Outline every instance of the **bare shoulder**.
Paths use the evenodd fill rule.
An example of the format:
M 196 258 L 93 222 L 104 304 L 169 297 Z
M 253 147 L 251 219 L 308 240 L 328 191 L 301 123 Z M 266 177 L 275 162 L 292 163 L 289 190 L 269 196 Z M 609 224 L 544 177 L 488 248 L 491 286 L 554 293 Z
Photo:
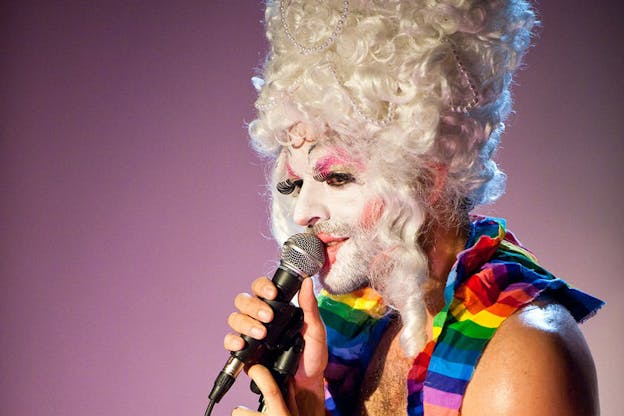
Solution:
M 462 408 L 462 416 L 512 415 L 578 415 L 589 416 L 599 414 L 597 384 L 594 363 L 585 340 L 574 319 L 564 307 L 555 303 L 535 302 L 514 314 L 503 323 L 487 346 L 467 388 Z

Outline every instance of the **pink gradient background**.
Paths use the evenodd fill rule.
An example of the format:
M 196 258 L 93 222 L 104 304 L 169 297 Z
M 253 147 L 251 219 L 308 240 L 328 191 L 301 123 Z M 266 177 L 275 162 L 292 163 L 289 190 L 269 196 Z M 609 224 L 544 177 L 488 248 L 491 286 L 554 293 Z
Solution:
M 221 345 L 234 294 L 247 289 L 252 278 L 272 271 L 278 254 L 268 232 L 263 166 L 248 146 L 245 123 L 252 119 L 253 89 L 249 80 L 266 47 L 261 24 L 261 2 L 257 0 L 155 1 L 3 2 L 0 11 L 0 185 L 3 192 L 0 207 L 0 415 L 201 415 L 213 380 L 227 357 Z M 507 195 L 485 212 L 507 217 L 511 227 L 554 273 L 609 302 L 600 314 L 583 326 L 598 367 L 603 415 L 618 415 L 624 407 L 619 381 L 622 370 L 622 312 L 623 282 L 621 161 L 623 156 L 620 116 L 623 98 L 622 2 L 550 1 L 541 4 L 541 38 L 526 60 L 527 69 L 517 77 L 516 107 L 498 157 L 509 176 Z M 237 404 L 256 405 L 246 380 L 241 380 L 212 414 L 225 415 Z

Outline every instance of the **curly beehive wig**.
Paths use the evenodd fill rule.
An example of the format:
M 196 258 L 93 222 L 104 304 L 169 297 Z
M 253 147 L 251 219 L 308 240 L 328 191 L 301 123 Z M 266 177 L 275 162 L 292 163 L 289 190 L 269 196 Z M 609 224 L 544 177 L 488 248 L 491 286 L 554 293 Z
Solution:
M 410 273 L 409 268 L 423 259 L 422 249 L 417 244 L 419 227 L 424 216 L 458 225 L 465 222 L 472 207 L 496 200 L 504 190 L 505 177 L 492 158 L 504 128 L 503 122 L 511 110 L 510 88 L 512 77 L 529 45 L 535 15 L 525 0 L 275 0 L 267 2 L 265 18 L 267 37 L 271 47 L 261 73 L 254 81 L 259 93 L 256 103 L 257 119 L 250 123 L 249 130 L 254 147 L 263 155 L 274 161 L 273 184 L 285 176 L 282 148 L 292 140 L 292 127 L 303 122 L 308 136 L 347 145 L 366 156 L 371 169 L 378 174 L 377 187 L 386 207 L 377 237 L 390 241 L 398 238 L 402 243 L 393 273 Z M 297 230 L 290 218 L 294 199 L 277 193 L 273 185 L 272 213 L 274 234 L 280 242 Z M 444 176 L 442 188 L 431 198 L 432 189 L 438 176 Z M 416 294 L 410 306 L 396 305 L 400 309 L 416 309 Z M 413 314 L 416 321 L 423 321 L 424 313 Z

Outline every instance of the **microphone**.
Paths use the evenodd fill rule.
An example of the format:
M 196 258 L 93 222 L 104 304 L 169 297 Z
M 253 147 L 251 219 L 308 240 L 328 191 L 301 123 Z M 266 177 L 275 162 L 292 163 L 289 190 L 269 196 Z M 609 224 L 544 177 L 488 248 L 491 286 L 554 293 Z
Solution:
M 282 245 L 280 264 L 271 280 L 277 289 L 277 295 L 274 301 L 267 302 L 272 306 L 282 303 L 289 303 L 294 296 L 299 290 L 304 279 L 318 273 L 325 262 L 324 244 L 314 235 L 309 233 L 300 233 L 292 236 Z M 274 309 L 274 320 L 266 325 L 267 329 L 267 336 L 262 340 L 258 340 L 242 335 L 246 345 L 242 350 L 232 351 L 228 360 L 219 374 L 209 395 L 210 403 L 205 414 L 209 414 L 214 404 L 219 402 L 232 385 L 246 363 L 251 365 L 259 362 L 268 347 L 278 340 L 285 325 L 290 321 L 290 316 L 284 317 L 280 316 L 279 311 Z

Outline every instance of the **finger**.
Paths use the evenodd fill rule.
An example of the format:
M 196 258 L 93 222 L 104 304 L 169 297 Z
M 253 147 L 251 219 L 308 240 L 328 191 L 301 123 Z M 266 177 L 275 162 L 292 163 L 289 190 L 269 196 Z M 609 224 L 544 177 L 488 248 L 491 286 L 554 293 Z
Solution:
M 242 406 L 239 406 L 232 411 L 231 415 L 234 416 L 241 416 L 256 415 L 260 415 L 262 414 L 258 412 Z
M 255 382 L 264 397 L 264 401 L 267 412 L 273 416 L 286 416 L 290 415 L 280 389 L 268 369 L 261 365 L 255 365 L 248 369 L 248 374 Z
M 266 329 L 263 324 L 249 316 L 238 312 L 234 312 L 228 316 L 227 322 L 230 327 L 235 331 L 259 340 L 264 338 L 266 335 Z
M 231 351 L 239 351 L 245 347 L 245 341 L 237 334 L 232 333 L 228 333 L 224 338 L 223 344 L 225 349 Z
M 273 300 L 277 294 L 277 290 L 273 282 L 266 277 L 261 277 L 257 279 L 252 283 L 252 290 L 254 294 L 261 297 L 269 300 Z
M 304 314 L 304 323 L 306 327 L 306 335 L 320 342 L 325 342 L 325 328 L 321 318 L 316 298 L 314 294 L 312 278 L 307 278 L 303 282 L 298 297 L 299 305 L 302 309 Z
M 267 323 L 273 319 L 273 312 L 270 306 L 259 298 L 246 293 L 240 293 L 235 297 L 234 302 L 235 307 L 240 311 L 260 321 Z

